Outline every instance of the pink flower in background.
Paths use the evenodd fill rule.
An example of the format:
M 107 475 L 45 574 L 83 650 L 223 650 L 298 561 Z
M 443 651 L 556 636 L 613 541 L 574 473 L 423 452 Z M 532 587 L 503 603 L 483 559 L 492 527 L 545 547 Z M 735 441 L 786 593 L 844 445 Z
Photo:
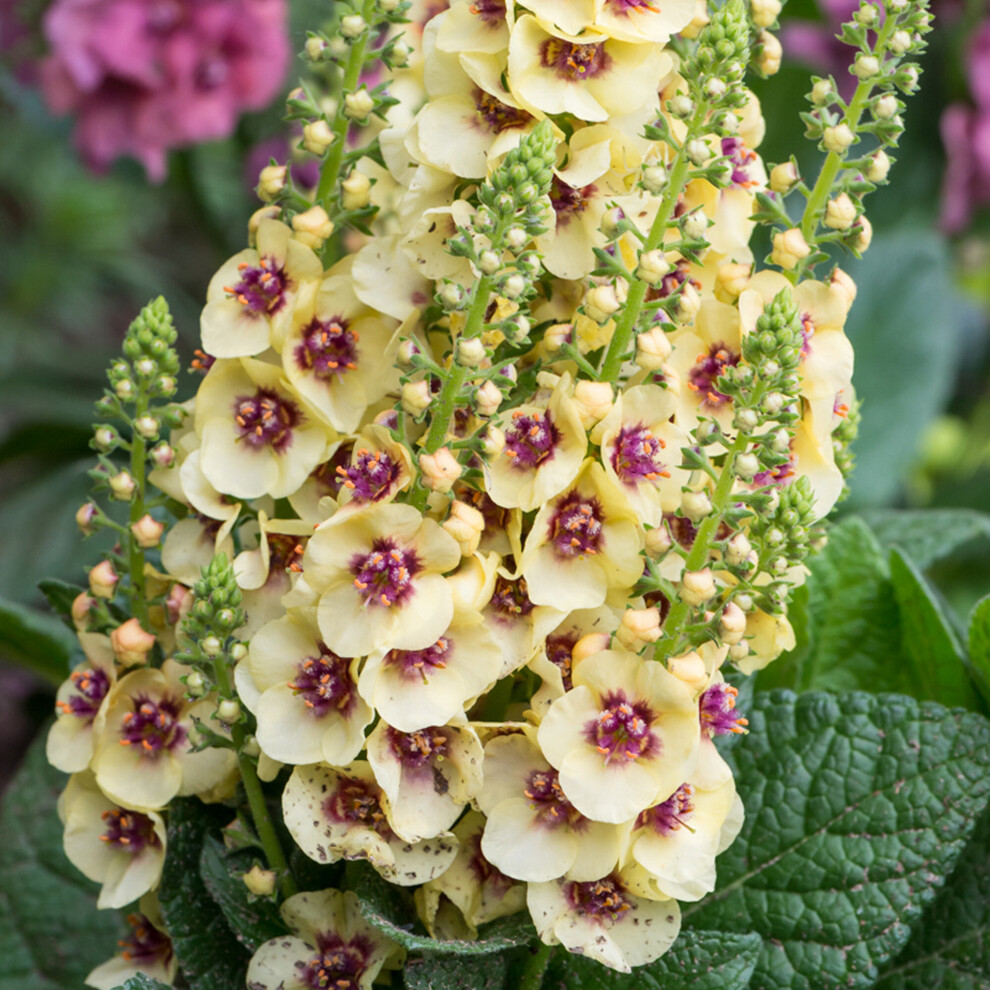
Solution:
M 153 180 L 164 178 L 168 148 L 224 137 L 231 133 L 241 112 L 264 107 L 283 85 L 290 55 L 287 33 L 287 0 L 55 0 L 44 17 L 44 31 L 52 53 L 40 63 L 42 87 L 47 101 L 54 112 L 76 114 L 75 142 L 84 159 L 95 169 L 105 169 L 117 156 L 130 155 L 140 160 Z

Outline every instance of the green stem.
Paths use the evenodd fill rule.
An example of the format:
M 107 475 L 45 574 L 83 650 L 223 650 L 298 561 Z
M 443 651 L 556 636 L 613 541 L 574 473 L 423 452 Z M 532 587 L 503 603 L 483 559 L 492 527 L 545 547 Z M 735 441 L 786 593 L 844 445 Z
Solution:
M 554 948 L 541 942 L 537 948 L 526 961 L 519 979 L 518 990 L 538 990 L 542 985 L 544 976 L 553 952 Z
M 736 457 L 744 452 L 750 441 L 750 435 L 740 432 L 729 449 L 721 474 L 712 497 L 712 510 L 700 525 L 684 564 L 684 572 L 697 571 L 707 561 L 711 539 L 716 535 L 724 511 L 731 496 L 735 477 L 733 469 Z M 691 611 L 691 605 L 678 599 L 673 603 L 664 625 L 664 634 L 655 654 L 655 659 L 664 660 L 673 655 Z
M 298 888 L 292 875 L 270 816 L 254 762 L 243 750 L 247 733 L 242 722 L 234 722 L 231 726 L 231 735 L 237 754 L 237 760 L 254 825 L 269 865 L 278 874 L 282 897 L 288 897 L 297 892 Z M 218 695 L 221 700 L 236 699 L 236 693 L 231 682 L 227 653 L 224 649 L 214 659 L 214 674 L 218 689 Z
M 642 248 L 643 253 L 657 249 L 662 243 L 669 223 L 689 174 L 690 164 L 684 149 L 690 141 L 696 138 L 708 116 L 709 104 L 703 100 L 696 107 L 669 177 L 668 186 L 661 200 L 661 204 Z M 638 278 L 632 282 L 598 376 L 599 380 L 614 382 L 623 363 L 642 311 L 648 288 L 645 282 Z
M 148 607 L 144 569 L 145 559 L 143 551 L 129 526 L 127 533 L 128 568 L 131 580 L 131 598 L 132 612 L 146 630 L 148 625 Z M 136 486 L 130 502 L 129 521 L 132 527 L 145 513 L 146 469 L 147 444 L 135 427 L 131 443 L 130 474 Z M 132 423 L 136 423 L 147 413 L 149 404 L 146 387 L 141 386 L 138 391 Z
M 315 198 L 317 203 L 327 206 L 326 202 L 336 188 L 346 144 L 346 135 L 350 121 L 345 112 L 345 96 L 355 91 L 364 65 L 368 41 L 373 30 L 370 22 L 365 32 L 351 44 L 341 86 L 339 101 L 332 128 L 335 138 L 329 149 L 322 168 Z M 367 23 L 371 16 L 373 3 L 366 0 L 361 13 Z
M 817 243 L 816 238 L 818 226 L 826 207 L 826 202 L 847 153 L 830 151 L 821 169 L 817 180 L 806 203 L 800 226 L 806 242 L 812 247 Z M 842 120 L 855 135 L 868 101 L 880 76 L 859 82 Z M 889 12 L 878 35 L 875 51 L 882 54 L 889 36 L 897 26 L 897 18 Z

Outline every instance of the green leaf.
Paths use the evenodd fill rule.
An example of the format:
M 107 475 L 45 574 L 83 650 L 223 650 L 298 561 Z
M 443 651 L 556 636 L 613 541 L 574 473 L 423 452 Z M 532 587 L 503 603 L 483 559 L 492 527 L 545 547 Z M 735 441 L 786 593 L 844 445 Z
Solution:
M 159 890 L 161 908 L 179 965 L 192 990 L 243 990 L 249 954 L 239 943 L 200 875 L 200 857 L 203 844 L 211 833 L 217 833 L 224 822 L 225 809 L 206 806 L 197 799 L 184 799 L 170 803 L 166 858 Z
M 81 586 L 57 579 L 48 578 L 39 582 L 38 587 L 56 613 L 66 617 L 70 617 L 73 602 L 77 596 L 85 590 Z
M 510 968 L 510 959 L 507 953 L 479 957 L 449 956 L 433 956 L 409 960 L 404 970 L 405 990 L 503 990 L 507 985 Z
M 140 972 L 139 974 L 130 978 L 123 984 L 114 989 L 116 990 L 172 990 L 169 986 Z
M 927 990 L 937 987 L 941 990 L 983 990 L 990 985 L 990 816 L 984 816 L 950 880 L 916 925 L 911 940 L 897 958 L 884 970 L 876 990 Z
M 684 930 L 666 954 L 650 965 L 636 968 L 631 974 L 617 973 L 592 960 L 570 955 L 559 949 L 551 961 L 545 986 L 565 987 L 569 990 L 743 990 L 748 987 L 760 952 L 762 941 L 759 935 L 697 930 Z
M 69 658 L 77 643 L 72 633 L 55 617 L 12 601 L 0 598 L 0 649 L 5 658 L 35 671 L 55 684 L 60 684 L 69 674 Z
M 951 555 L 965 544 L 990 537 L 990 516 L 970 509 L 936 508 L 921 510 L 894 510 L 890 509 L 868 510 L 861 515 L 883 546 L 900 546 L 922 570 L 926 570 L 934 563 Z
M 259 860 L 249 851 L 229 853 L 221 840 L 212 835 L 206 835 L 200 858 L 200 872 L 206 888 L 223 913 L 236 938 L 252 952 L 265 942 L 287 932 L 274 899 L 252 896 L 241 877 Z
M 33 744 L 20 770 L 4 796 L 0 825 L 0 961 L 0 990 L 79 990 L 88 972 L 112 956 L 123 932 L 118 912 L 95 910 L 97 887 L 78 872 L 65 857 L 62 844 L 62 828 L 56 813 L 56 798 L 66 778 L 47 763 L 43 736 Z
M 968 636 L 970 659 L 979 684 L 988 702 L 990 702 L 990 594 L 979 601 L 970 614 Z
M 990 796 L 990 723 L 979 715 L 895 695 L 811 693 L 796 697 L 791 691 L 756 694 L 746 744 L 727 753 L 746 807 L 746 821 L 738 839 L 719 859 L 719 889 L 706 900 L 683 911 L 692 926 L 736 932 L 757 931 L 764 939 L 752 984 L 762 990 L 827 990 L 867 988 L 876 980 L 877 967 L 897 953 L 908 940 L 911 923 L 917 920 L 952 870 Z
M 361 913 L 368 922 L 408 950 L 433 955 L 474 956 L 489 955 L 526 945 L 537 936 L 528 915 L 521 913 L 499 919 L 480 927 L 478 940 L 437 939 L 412 931 L 405 919 L 415 916 L 410 904 L 403 901 L 403 892 L 383 879 L 366 863 L 348 863 L 345 886 L 355 891 L 359 897 Z
M 945 705 L 981 710 L 983 706 L 971 680 L 963 650 L 930 584 L 911 559 L 894 546 L 890 552 L 891 577 L 900 613 L 903 646 L 924 696 Z

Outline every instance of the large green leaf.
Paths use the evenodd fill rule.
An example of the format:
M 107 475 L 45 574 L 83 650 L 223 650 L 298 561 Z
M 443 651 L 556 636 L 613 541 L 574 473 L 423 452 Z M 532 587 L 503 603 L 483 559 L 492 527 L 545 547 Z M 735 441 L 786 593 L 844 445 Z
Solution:
M 69 674 L 69 658 L 77 644 L 76 638 L 60 620 L 52 616 L 16 602 L 0 598 L 0 654 L 3 658 L 36 671 L 54 684 L 60 684 Z
M 62 828 L 56 813 L 56 798 L 66 778 L 46 762 L 44 740 L 40 738 L 30 749 L 23 765 L 4 797 L 0 829 L 0 990 L 79 990 L 88 972 L 113 955 L 117 940 L 123 933 L 120 916 L 114 911 L 96 911 L 96 888 L 67 861 L 62 848 Z
M 180 968 L 192 990 L 243 990 L 249 954 L 238 941 L 209 891 L 200 873 L 200 859 L 204 840 L 219 829 L 223 810 L 205 806 L 197 798 L 173 801 L 169 809 L 168 850 L 159 891 L 162 911 Z
M 990 723 L 978 715 L 894 695 L 812 693 L 798 696 L 786 690 L 756 695 L 746 743 L 728 752 L 748 815 L 739 839 L 719 858 L 719 889 L 701 904 L 685 908 L 684 917 L 694 927 L 761 934 L 764 940 L 752 984 L 762 990 L 832 990 L 871 987 L 879 966 L 902 949 L 915 922 L 952 870 L 990 796 Z
M 559 949 L 551 963 L 544 986 L 569 990 L 744 990 L 748 987 L 761 950 L 762 941 L 759 935 L 697 930 L 687 930 L 682 932 L 669 952 L 650 965 L 636 968 L 631 974 L 616 973 L 591 960 L 569 955 Z
M 123 984 L 114 990 L 170 990 L 169 986 L 140 972 L 138 975 L 130 978 Z
M 990 594 L 978 602 L 970 615 L 968 636 L 970 657 L 978 683 L 986 699 L 990 703 Z
M 921 510 L 876 509 L 863 511 L 862 516 L 884 546 L 900 546 L 922 570 L 926 570 L 933 564 L 951 555 L 961 547 L 976 541 L 985 542 L 990 536 L 990 516 L 971 509 L 953 508 L 933 508 Z
M 452 956 L 432 956 L 408 960 L 403 974 L 406 990 L 515 990 L 515 985 L 508 983 L 510 971 L 510 959 L 507 953 L 468 957 L 462 955 Z
M 921 690 L 911 693 L 946 704 L 981 710 L 981 701 L 969 673 L 963 649 L 956 637 L 949 620 L 928 581 L 911 559 L 896 546 L 890 549 L 890 567 L 893 586 L 900 613 L 903 651 L 910 660 L 912 673 Z
M 984 816 L 946 886 L 914 927 L 914 934 L 900 955 L 885 969 L 876 990 L 985 990 L 990 984 L 990 816 Z

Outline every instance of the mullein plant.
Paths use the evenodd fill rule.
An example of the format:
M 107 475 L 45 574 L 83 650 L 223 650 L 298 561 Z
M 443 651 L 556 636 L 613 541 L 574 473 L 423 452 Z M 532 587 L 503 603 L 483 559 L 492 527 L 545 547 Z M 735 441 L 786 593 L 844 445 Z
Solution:
M 171 984 L 177 965 L 157 903 L 171 803 L 181 797 L 225 805 L 263 861 L 243 878 L 254 896 L 277 898 L 287 934 L 258 946 L 246 974 L 249 987 L 369 987 L 383 969 L 402 967 L 404 951 L 363 917 L 353 890 L 311 889 L 290 863 L 362 860 L 409 897 L 430 936 L 473 938 L 487 921 L 527 911 L 542 945 L 521 979 L 535 988 L 554 945 L 624 972 L 659 958 L 679 935 L 680 905 L 714 890 L 717 857 L 742 827 L 742 804 L 717 738 L 748 731 L 730 680 L 760 669 L 795 643 L 786 605 L 845 485 L 857 417 L 851 346 L 842 328 L 857 288 L 833 260 L 835 245 L 859 255 L 871 241 L 862 198 L 887 177 L 905 95 L 914 91 L 929 16 L 919 1 L 864 2 L 843 32 L 858 83 L 847 103 L 833 79 L 814 79 L 805 126 L 826 154 L 817 178 L 802 178 L 794 160 L 767 168 L 757 154 L 765 123 L 745 75 L 777 70 L 776 4 L 611 1 L 454 2 L 417 32 L 400 32 L 410 4 L 365 0 L 342 7 L 333 32 L 310 34 L 304 54 L 315 73 L 288 101 L 305 149 L 323 162 L 314 200 L 304 198 L 284 166 L 265 168 L 246 247 L 221 267 L 207 288 L 196 396 L 178 405 L 175 331 L 164 301 L 151 302 L 132 325 L 98 408 L 96 494 L 125 505 L 127 518 L 95 497 L 78 511 L 82 531 L 111 530 L 117 541 L 71 609 L 84 659 L 60 691 L 48 758 L 71 776 L 60 803 L 68 857 L 101 886 L 100 907 L 134 906 L 122 954 L 89 975 L 90 986 L 111 988 L 138 969 Z M 409 62 L 406 104 L 389 94 L 388 72 Z M 769 227 L 770 256 L 758 267 L 749 245 L 759 226 Z

